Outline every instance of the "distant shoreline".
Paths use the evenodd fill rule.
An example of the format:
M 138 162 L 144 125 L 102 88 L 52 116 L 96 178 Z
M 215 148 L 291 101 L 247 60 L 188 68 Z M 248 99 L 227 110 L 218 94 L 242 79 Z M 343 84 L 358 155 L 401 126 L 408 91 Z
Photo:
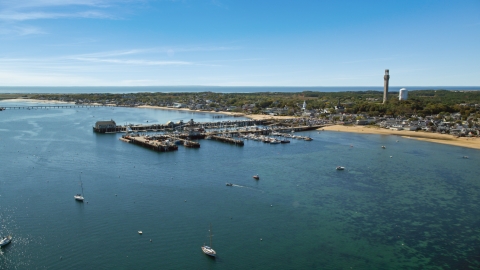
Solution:
M 476 137 L 457 137 L 447 134 L 430 133 L 421 131 L 416 132 L 404 130 L 398 131 L 382 128 L 375 126 L 356 126 L 334 125 L 330 125 L 320 129 L 321 130 L 339 132 L 347 132 L 363 134 L 386 135 L 396 135 L 405 138 L 450 145 L 480 150 L 480 138 Z M 244 117 L 254 120 L 265 120 L 269 119 L 278 120 L 292 119 L 296 117 L 288 116 L 256 115 L 233 112 L 223 112 L 203 111 L 191 110 L 187 108 L 177 108 L 143 105 L 134 107 L 132 108 L 138 108 L 164 110 L 172 110 L 196 113 L 223 114 L 224 115 Z M 24 99 L 11 99 L 6 101 L 38 102 L 41 103 L 68 104 L 73 104 L 73 102 L 68 102 L 48 100 Z M 93 103 L 87 105 L 102 105 Z

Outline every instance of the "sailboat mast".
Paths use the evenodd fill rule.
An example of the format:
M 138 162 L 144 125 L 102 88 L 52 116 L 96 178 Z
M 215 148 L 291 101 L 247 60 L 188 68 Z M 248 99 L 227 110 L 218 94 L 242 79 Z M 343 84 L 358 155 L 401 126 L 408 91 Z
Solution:
M 210 235 L 210 247 L 212 247 L 212 236 L 211 223 L 210 225 L 210 231 L 209 229 Z
M 83 188 L 83 184 L 81 178 L 82 173 L 81 171 L 80 177 L 80 181 L 82 193 L 81 192 L 82 196 L 84 195 Z

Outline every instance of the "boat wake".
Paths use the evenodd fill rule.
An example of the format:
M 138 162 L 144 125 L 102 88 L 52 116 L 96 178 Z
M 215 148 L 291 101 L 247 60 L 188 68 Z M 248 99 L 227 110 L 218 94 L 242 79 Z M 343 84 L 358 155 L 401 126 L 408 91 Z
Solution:
M 246 188 L 247 189 L 258 191 L 264 193 L 264 191 L 256 188 L 245 186 L 234 184 L 232 184 L 232 187 Z

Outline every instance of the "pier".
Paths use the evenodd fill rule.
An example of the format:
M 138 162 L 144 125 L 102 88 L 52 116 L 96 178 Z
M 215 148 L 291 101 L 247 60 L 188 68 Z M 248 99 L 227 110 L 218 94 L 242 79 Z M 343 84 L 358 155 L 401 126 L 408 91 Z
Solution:
M 78 104 L 72 105 L 74 104 L 70 105 L 45 105 L 25 106 L 11 106 L 1 107 L 0 110 L 1 111 L 9 109 L 10 110 L 20 110 L 24 109 L 27 110 L 48 109 L 64 109 L 69 108 L 67 109 L 74 108 L 85 108 L 106 107 L 114 107 L 116 106 L 106 105 L 90 105 L 84 104 L 86 105 Z
M 240 146 L 242 146 L 244 145 L 244 141 L 243 140 L 235 139 L 231 137 L 222 136 L 214 135 L 210 135 L 206 138 L 211 138 L 211 139 L 223 142 L 225 142 L 233 144 Z

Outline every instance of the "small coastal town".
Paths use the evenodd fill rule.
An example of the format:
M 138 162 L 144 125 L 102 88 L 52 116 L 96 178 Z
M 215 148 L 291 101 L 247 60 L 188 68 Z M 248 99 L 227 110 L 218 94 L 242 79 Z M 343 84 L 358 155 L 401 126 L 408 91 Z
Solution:
M 260 93 L 246 94 L 234 93 L 230 94 L 209 92 L 199 93 L 143 93 L 121 94 L 53 94 L 24 95 L 16 98 L 28 98 L 42 101 L 75 103 L 77 105 L 93 104 L 107 106 L 167 109 L 225 114 L 236 116 L 243 116 L 253 119 L 280 119 L 286 122 L 310 125 L 335 125 L 377 127 L 394 131 L 421 131 L 429 133 L 447 134 L 457 137 L 475 137 L 480 135 L 480 96 L 478 91 L 417 90 L 412 92 L 402 88 L 400 92 L 392 92 L 384 91 L 384 100 L 381 104 L 382 93 L 378 91 L 358 92 L 323 93 L 310 92 L 296 93 Z

